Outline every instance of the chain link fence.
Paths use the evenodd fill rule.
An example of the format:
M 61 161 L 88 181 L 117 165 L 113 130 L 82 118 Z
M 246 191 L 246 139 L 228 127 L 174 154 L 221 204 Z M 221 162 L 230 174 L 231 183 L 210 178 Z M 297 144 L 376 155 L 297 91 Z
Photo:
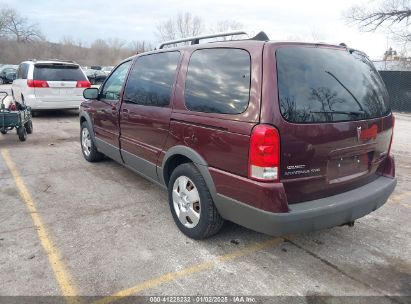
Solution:
M 401 112 L 407 112 L 411 113 L 411 71 L 379 71 L 380 74 L 387 88 L 388 92 L 390 96 L 391 107 L 392 111 Z

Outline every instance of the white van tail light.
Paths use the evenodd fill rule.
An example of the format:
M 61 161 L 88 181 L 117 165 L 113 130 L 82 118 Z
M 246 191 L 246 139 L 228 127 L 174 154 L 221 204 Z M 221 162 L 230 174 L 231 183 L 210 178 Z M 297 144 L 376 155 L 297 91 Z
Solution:
M 249 178 L 260 181 L 279 181 L 280 153 L 280 137 L 277 129 L 269 125 L 265 125 L 258 125 L 253 128 L 250 140 L 249 161 Z
M 47 82 L 48 81 L 42 80 L 36 80 L 28 79 L 27 82 L 28 87 L 33 88 L 48 88 L 49 86 Z
M 91 86 L 90 82 L 86 80 L 81 80 L 83 81 L 77 81 L 76 88 L 87 88 L 91 87 Z

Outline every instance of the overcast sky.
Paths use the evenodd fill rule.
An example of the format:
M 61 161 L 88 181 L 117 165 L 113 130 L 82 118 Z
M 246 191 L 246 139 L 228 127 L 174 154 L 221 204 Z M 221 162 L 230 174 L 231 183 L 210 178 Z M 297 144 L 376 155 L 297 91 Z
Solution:
M 242 23 L 249 32 L 256 33 L 260 30 L 264 30 L 272 40 L 282 40 L 286 39 L 310 41 L 317 40 L 337 43 L 344 42 L 349 46 L 365 51 L 373 59 L 380 59 L 390 42 L 387 42 L 387 36 L 383 32 L 371 33 L 361 33 L 354 25 L 350 26 L 345 23 L 342 14 L 354 3 L 375 4 L 374 0 L 292 0 L 278 1 L 213 0 L 202 1 L 190 0 L 160 1 L 120 0 L 116 1 L 94 0 L 81 1 L 77 0 L 16 0 L 8 1 L 7 5 L 16 8 L 22 15 L 26 16 L 33 22 L 38 23 L 41 29 L 48 39 L 55 42 L 61 41 L 65 36 L 88 43 L 99 38 L 119 38 L 126 41 L 139 40 L 148 40 L 158 43 L 157 38 L 154 33 L 156 24 L 181 12 L 189 12 L 202 18 L 207 25 L 213 25 L 219 21 L 232 20 Z M 6 2 L 0 0 L 0 7 Z

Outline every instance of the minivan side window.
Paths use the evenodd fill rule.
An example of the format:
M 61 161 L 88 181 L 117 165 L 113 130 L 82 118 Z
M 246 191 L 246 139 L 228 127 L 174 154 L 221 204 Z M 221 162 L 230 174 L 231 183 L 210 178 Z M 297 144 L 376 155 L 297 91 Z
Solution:
M 20 64 L 19 69 L 18 67 L 17 79 L 27 79 L 28 73 L 29 65 L 25 63 L 21 63 L 23 64 Z
M 248 106 L 250 95 L 251 61 L 249 53 L 243 49 L 227 48 L 216 48 L 214 49 L 204 49 L 196 50 L 191 56 L 188 68 L 185 89 L 185 97 L 186 107 L 192 111 L 212 113 L 231 114 L 239 114 L 245 111 Z
M 130 72 L 127 82 L 124 94 L 123 101 L 128 103 L 132 103 L 140 105 L 164 107 L 169 105 L 179 60 L 180 56 L 180 52 L 166 52 L 142 56 L 137 59 Z
M 101 99 L 110 100 L 119 100 L 120 94 L 122 88 L 130 66 L 131 65 L 131 61 L 127 61 L 122 64 L 116 68 L 116 69 L 105 82 L 103 87 L 100 93 L 100 97 Z

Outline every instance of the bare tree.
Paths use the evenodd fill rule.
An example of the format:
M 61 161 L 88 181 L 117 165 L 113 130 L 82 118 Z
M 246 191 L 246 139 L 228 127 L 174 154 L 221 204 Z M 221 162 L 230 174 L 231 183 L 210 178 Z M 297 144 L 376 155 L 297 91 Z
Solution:
M 36 24 L 29 24 L 28 19 L 20 15 L 15 9 L 11 8 L 4 8 L 0 10 L 0 35 L 6 37 L 11 37 L 18 42 L 28 42 L 43 39 L 43 35 Z
M 0 37 L 5 35 L 6 21 L 6 16 L 4 12 L 4 9 L 1 9 L 0 12 Z
M 134 40 L 130 42 L 131 48 L 135 54 L 139 54 L 148 51 L 153 50 L 154 47 L 153 47 L 152 43 L 145 41 L 140 41 Z
M 239 22 L 231 20 L 224 20 L 216 23 L 216 25 L 210 28 L 210 32 L 214 33 L 219 33 L 232 31 L 239 30 L 243 29 L 243 24 Z M 221 37 L 217 39 L 219 40 L 230 40 L 237 39 L 241 36 L 236 35 L 238 36 L 233 36 Z
M 226 32 L 236 30 L 240 30 L 243 28 L 243 24 L 239 22 L 231 20 L 225 20 L 223 21 L 219 21 L 212 29 L 213 32 Z
M 123 48 L 126 43 L 127 42 L 123 40 L 118 38 L 109 38 L 107 41 L 109 48 L 110 46 L 113 50 L 117 51 Z
M 194 16 L 190 13 L 186 12 L 184 13 L 180 13 L 175 17 L 169 19 L 161 23 L 156 26 L 156 34 L 159 40 L 163 41 L 168 40 L 172 40 L 185 37 L 195 36 L 203 32 L 204 26 L 203 20 L 199 16 Z
M 328 37 L 327 33 L 326 33 L 320 29 L 316 28 L 311 28 L 310 37 L 312 41 L 324 41 L 328 39 Z
M 386 28 L 399 40 L 405 42 L 411 42 L 411 35 L 409 28 L 411 17 L 411 4 L 410 0 L 379 0 L 376 5 L 370 8 L 363 6 L 356 5 L 351 7 L 345 14 L 345 19 L 351 23 L 357 24 L 362 31 L 374 31 L 381 28 Z

